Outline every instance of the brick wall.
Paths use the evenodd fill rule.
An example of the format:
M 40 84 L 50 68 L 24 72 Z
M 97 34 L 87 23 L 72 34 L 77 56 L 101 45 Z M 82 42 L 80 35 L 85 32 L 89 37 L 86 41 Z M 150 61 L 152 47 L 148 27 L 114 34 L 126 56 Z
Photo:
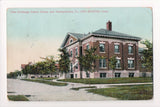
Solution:
M 115 55 L 117 57 L 122 59 L 120 59 L 121 61 L 121 68 L 116 70 L 127 70 L 131 71 L 139 69 L 138 68 L 138 46 L 135 41 L 135 43 L 130 42 L 132 43 L 129 42 L 131 41 L 125 41 L 125 44 L 122 40 L 122 42 L 117 41 L 119 42 L 113 40 L 112 42 L 106 41 L 103 39 L 102 40 L 102 41 L 99 40 L 93 42 L 91 41 L 82 45 L 83 49 L 83 55 L 84 53 L 84 49 L 86 49 L 86 44 L 88 44 L 93 47 L 97 47 L 96 54 L 100 56 L 102 56 L 106 58 L 106 61 L 107 67 L 103 69 L 99 68 L 99 60 L 97 60 L 95 64 L 96 64 L 96 70 L 99 71 L 99 70 L 103 71 L 110 70 L 109 65 L 109 58 L 110 58 Z M 134 58 L 134 63 L 135 65 L 134 64 L 135 68 L 133 69 L 128 69 L 128 58 Z M 105 52 L 100 52 L 99 47 L 100 42 L 102 42 L 103 41 L 105 43 Z M 128 46 L 129 44 L 133 45 L 133 54 L 128 54 Z M 114 45 L 117 44 L 119 45 L 119 51 L 120 51 L 119 53 L 115 53 L 114 50 Z

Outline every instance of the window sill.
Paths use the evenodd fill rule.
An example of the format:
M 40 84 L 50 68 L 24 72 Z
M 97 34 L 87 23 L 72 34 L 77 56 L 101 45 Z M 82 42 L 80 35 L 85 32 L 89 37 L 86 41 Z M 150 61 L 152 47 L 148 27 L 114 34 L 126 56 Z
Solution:
M 98 69 L 107 69 L 107 67 L 101 67 Z
M 116 70 L 121 70 L 123 68 L 116 68 Z
M 114 52 L 114 54 L 120 54 L 120 52 Z
M 98 52 L 101 53 L 107 53 L 105 52 Z
M 132 70 L 136 68 L 128 68 L 128 70 Z
M 133 53 L 128 53 L 128 55 L 133 55 Z

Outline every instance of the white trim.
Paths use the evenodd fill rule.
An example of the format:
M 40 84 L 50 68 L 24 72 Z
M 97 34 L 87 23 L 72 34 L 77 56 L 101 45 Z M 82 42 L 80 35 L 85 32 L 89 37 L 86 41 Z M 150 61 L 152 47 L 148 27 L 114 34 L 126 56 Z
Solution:
M 120 43 L 116 43 L 118 42 L 114 43 L 114 45 L 120 45 Z
M 129 60 L 134 60 L 134 58 L 130 57 L 131 58 L 126 58 Z
M 103 41 L 99 41 L 99 43 L 104 44 L 106 43 Z
M 116 57 L 116 59 L 121 59 L 121 57 Z
M 134 44 L 129 43 L 128 46 L 133 46 Z

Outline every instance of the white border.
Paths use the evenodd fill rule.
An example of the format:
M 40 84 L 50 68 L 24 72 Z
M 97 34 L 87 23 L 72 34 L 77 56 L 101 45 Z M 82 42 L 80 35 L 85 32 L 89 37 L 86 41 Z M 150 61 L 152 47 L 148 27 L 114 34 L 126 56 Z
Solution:
M 36 1 L 24 1 L 26 2 L 16 1 L 18 2 L 11 0 L 13 1 L 1 1 L 0 8 L 1 8 L 0 15 L 0 107 L 22 107 L 20 106 L 27 107 L 37 107 L 35 106 L 41 107 L 62 106 L 60 107 L 67 106 L 72 107 L 79 106 L 77 107 L 86 106 L 90 106 L 94 107 L 101 106 L 124 106 L 146 106 L 144 107 L 159 106 L 160 104 L 160 78 L 159 80 L 160 74 L 160 66 L 159 68 L 160 62 L 160 48 L 159 50 L 160 42 L 160 1 L 158 0 L 139 0 L 141 1 L 135 0 L 124 1 L 120 0 L 116 1 L 117 0 L 110 1 L 112 0 L 100 1 L 72 1 L 74 0 L 68 1 Z M 71 102 L 73 101 L 67 102 L 62 101 L 44 102 L 37 102 L 39 101 L 33 102 L 8 102 L 7 97 L 7 90 L 6 71 L 7 66 L 6 61 L 7 63 L 6 33 L 6 9 L 9 8 L 16 8 L 14 7 L 21 8 L 40 8 L 65 7 L 152 7 L 153 9 L 153 31 L 154 59 L 154 96 L 153 100 L 137 101 L 86 101 L 83 102 L 81 101 L 77 101 Z

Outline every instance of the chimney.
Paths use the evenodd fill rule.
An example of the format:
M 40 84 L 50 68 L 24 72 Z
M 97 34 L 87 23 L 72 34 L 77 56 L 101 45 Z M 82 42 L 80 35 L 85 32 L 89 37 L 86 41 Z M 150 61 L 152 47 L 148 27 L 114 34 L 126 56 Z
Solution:
M 106 28 L 108 31 L 112 31 L 112 22 L 110 22 L 110 19 L 106 24 Z

